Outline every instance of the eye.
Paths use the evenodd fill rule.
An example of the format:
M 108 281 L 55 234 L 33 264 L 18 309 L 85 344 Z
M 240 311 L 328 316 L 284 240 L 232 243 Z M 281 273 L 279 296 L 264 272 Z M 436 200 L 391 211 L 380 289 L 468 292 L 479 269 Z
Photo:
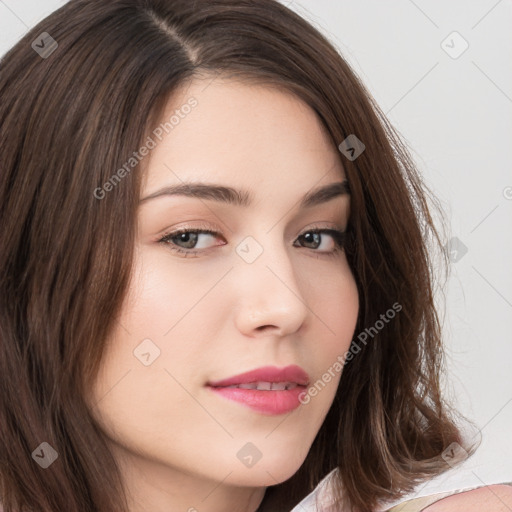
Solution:
M 214 247 L 215 245 L 208 247 L 208 238 L 222 237 L 220 233 L 209 229 L 197 228 L 183 228 L 164 235 L 158 242 L 165 244 L 174 252 L 182 254 L 186 257 L 193 257 Z M 334 255 L 343 250 L 345 240 L 346 232 L 342 230 L 321 228 L 314 227 L 302 233 L 297 239 L 302 244 L 306 244 L 304 248 L 312 249 L 315 252 L 327 255 Z M 202 244 L 199 243 L 203 237 L 205 239 Z M 198 245 L 203 245 L 203 247 L 198 247 Z
M 333 255 L 338 253 L 343 250 L 346 235 L 345 231 L 333 229 L 327 229 L 313 228 L 306 231 L 299 236 L 297 240 L 303 240 L 303 243 L 310 245 L 311 243 L 314 247 L 307 247 L 315 250 L 315 252 L 325 253 L 329 255 Z M 323 246 L 321 250 L 318 249 Z
M 172 251 L 183 254 L 193 256 L 209 248 L 201 247 L 197 248 L 198 241 L 200 240 L 202 235 L 206 238 L 210 237 L 211 238 L 218 237 L 221 235 L 213 230 L 205 229 L 192 229 L 182 228 L 163 236 L 159 241 L 168 245 Z M 183 246 L 177 245 L 179 244 L 183 244 Z

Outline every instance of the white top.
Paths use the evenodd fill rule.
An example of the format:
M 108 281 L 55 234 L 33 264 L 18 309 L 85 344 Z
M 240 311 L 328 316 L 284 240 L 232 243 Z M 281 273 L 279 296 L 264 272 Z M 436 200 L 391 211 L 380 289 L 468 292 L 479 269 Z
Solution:
M 451 469 L 418 486 L 414 492 L 397 500 L 382 503 L 374 512 L 392 512 L 392 508 L 400 504 L 399 512 L 418 512 L 433 503 L 445 497 L 479 487 L 496 484 L 503 484 L 512 485 L 512 459 L 507 463 L 501 464 L 494 461 L 490 464 L 483 464 L 478 456 L 478 450 L 473 456 L 468 458 L 457 467 Z M 330 483 L 337 470 L 335 469 L 325 476 L 315 489 L 289 512 L 341 512 L 334 507 Z

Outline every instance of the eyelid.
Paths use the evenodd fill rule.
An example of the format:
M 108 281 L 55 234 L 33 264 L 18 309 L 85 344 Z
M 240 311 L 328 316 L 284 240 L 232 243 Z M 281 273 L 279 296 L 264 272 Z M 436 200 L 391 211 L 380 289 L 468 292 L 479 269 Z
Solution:
M 179 225 L 175 227 L 166 229 L 163 233 L 157 236 L 155 241 L 160 241 L 161 239 L 180 231 L 198 231 L 211 233 L 213 235 L 218 236 L 222 236 L 222 229 L 218 229 L 214 226 L 210 224 L 202 223 L 196 224 L 194 223 L 192 224 Z
M 219 246 L 219 244 L 210 247 L 196 249 L 194 248 L 187 249 L 181 247 L 171 240 L 183 233 L 207 234 L 211 236 L 224 238 L 220 232 L 203 225 L 195 227 L 189 226 L 178 227 L 163 235 L 157 242 L 161 244 L 168 245 L 168 248 L 172 253 L 181 254 L 180 258 L 198 258 L 205 256 Z M 332 258 L 337 256 L 345 251 L 347 228 L 343 229 L 333 223 L 328 223 L 332 227 L 322 226 L 317 222 L 312 226 L 308 226 L 301 231 L 294 240 L 293 246 L 296 247 L 295 243 L 303 236 L 308 233 L 321 233 L 322 235 L 328 235 L 334 242 L 334 249 L 327 251 L 318 251 L 315 249 L 304 248 L 310 250 L 312 255 L 316 258 Z M 221 246 L 227 244 L 220 244 Z
M 216 236 L 222 236 L 222 232 L 223 230 L 209 224 L 203 222 L 198 224 L 178 226 L 166 230 L 161 234 L 157 236 L 155 241 L 159 241 L 163 238 L 180 231 L 201 231 L 209 233 Z M 343 227 L 335 222 L 325 221 L 318 222 L 318 221 L 306 226 L 306 227 L 301 230 L 297 237 L 310 230 L 320 230 L 331 229 L 342 232 L 345 232 L 347 228 Z

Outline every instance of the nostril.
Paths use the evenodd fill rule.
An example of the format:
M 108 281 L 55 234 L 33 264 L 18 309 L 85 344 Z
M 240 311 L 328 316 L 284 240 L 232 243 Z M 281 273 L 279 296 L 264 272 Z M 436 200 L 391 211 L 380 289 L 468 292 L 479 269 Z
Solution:
M 263 325 L 265 326 L 261 326 L 257 327 L 257 331 L 261 332 L 262 331 L 264 332 L 268 330 L 275 329 L 278 327 L 271 325 Z

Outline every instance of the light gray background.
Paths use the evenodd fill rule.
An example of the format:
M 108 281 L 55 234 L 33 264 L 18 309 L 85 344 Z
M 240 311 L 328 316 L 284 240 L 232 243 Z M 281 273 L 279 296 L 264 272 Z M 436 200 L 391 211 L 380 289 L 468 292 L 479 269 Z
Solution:
M 409 147 L 429 186 L 441 201 L 452 228 L 445 242 L 456 236 L 467 248 L 467 253 L 454 263 L 448 285 L 444 325 L 448 356 L 449 380 L 446 384 L 446 392 L 455 398 L 461 410 L 480 426 L 484 444 L 474 457 L 476 477 L 485 484 L 512 479 L 512 228 L 512 0 L 459 0 L 445 1 L 408 0 L 380 1 L 286 0 L 282 1 L 310 21 L 329 37 L 359 75 Z M 54 0 L 0 0 L 0 51 L 1 55 L 30 28 L 65 2 Z M 465 43 L 470 46 L 458 56 Z M 464 40 L 453 35 L 456 30 Z

